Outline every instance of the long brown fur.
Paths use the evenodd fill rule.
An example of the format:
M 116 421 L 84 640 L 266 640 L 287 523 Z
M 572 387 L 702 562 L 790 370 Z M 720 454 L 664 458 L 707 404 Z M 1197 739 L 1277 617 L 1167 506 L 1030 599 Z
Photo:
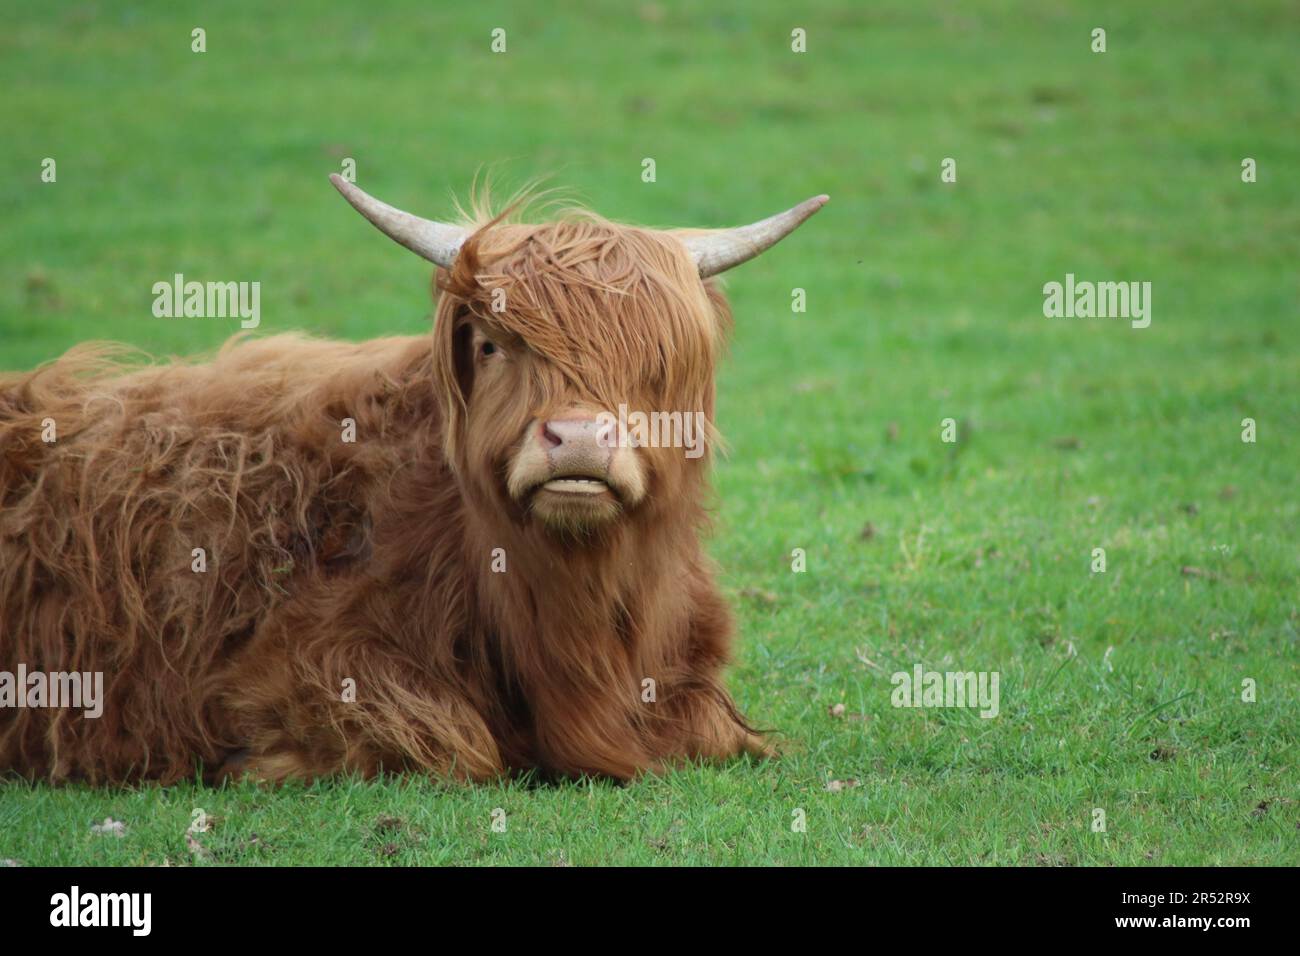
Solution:
M 502 464 L 526 423 L 577 399 L 606 408 L 703 409 L 712 420 L 714 372 L 731 319 L 722 295 L 699 281 L 683 248 L 666 235 L 616 225 L 586 214 L 540 225 L 482 222 L 440 284 L 433 335 L 341 344 L 294 335 L 231 340 L 210 362 L 144 366 L 108 346 L 81 346 L 35 372 L 0 376 L 0 670 L 104 672 L 106 702 L 97 721 L 73 709 L 0 709 L 0 769 L 40 778 L 106 783 L 242 771 L 267 780 L 406 770 L 479 781 L 530 768 L 549 775 L 595 774 L 624 779 L 676 760 L 765 751 L 720 684 L 730 641 L 730 616 L 698 540 L 706 525 L 707 457 L 690 461 L 677 449 L 641 449 L 650 482 L 648 497 L 617 522 L 590 534 L 543 528 L 505 494 Z M 528 382 L 508 395 L 477 392 L 463 330 L 473 320 L 540 357 Z M 491 290 L 505 287 L 509 309 L 493 313 Z M 356 442 L 342 440 L 342 421 L 355 420 Z M 507 572 L 492 572 L 494 548 L 506 556 Z M 197 547 L 206 553 L 207 571 L 192 570 Z M 57 441 L 42 440 L 46 420 L 55 422 Z

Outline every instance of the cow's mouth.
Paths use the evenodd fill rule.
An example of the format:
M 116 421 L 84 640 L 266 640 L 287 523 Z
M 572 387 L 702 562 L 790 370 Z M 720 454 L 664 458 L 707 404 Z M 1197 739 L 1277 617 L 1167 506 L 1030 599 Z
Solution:
M 604 480 L 584 475 L 567 475 L 550 479 L 541 485 L 539 489 L 559 494 L 572 495 L 598 495 L 611 490 L 609 485 Z
M 529 511 L 550 529 L 566 532 L 587 532 L 616 519 L 624 512 L 624 502 L 618 486 L 605 477 L 575 473 L 555 475 L 535 485 L 529 500 Z

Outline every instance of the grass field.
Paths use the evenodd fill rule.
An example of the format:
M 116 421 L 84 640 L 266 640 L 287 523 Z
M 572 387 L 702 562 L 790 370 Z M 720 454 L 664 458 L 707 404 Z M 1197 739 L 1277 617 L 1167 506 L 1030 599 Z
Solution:
M 126 3 L 5 1 L 0 48 L 0 368 L 28 368 L 87 338 L 122 339 L 164 356 L 209 350 L 237 329 L 237 320 L 153 318 L 151 285 L 172 276 L 261 281 L 262 333 L 299 329 L 351 339 L 428 327 L 428 269 L 363 224 L 325 181 L 350 156 L 361 185 L 394 204 L 438 216 L 484 166 L 509 182 L 544 174 L 611 218 L 656 225 L 722 225 L 757 219 L 823 191 L 832 203 L 787 243 L 728 277 L 738 328 L 720 384 L 720 424 L 732 450 L 717 470 L 718 526 L 711 547 L 739 615 L 738 657 L 729 682 L 750 719 L 783 734 L 782 760 L 685 769 L 628 785 L 449 787 L 422 780 L 105 791 L 0 783 L 0 858 L 33 864 L 1300 864 L 1300 680 L 1298 574 L 1300 155 L 1299 15 L 1289 2 L 1033 3 L 767 3 L 594 5 L 584 14 L 489 1 L 441 11 L 419 1 L 324 15 L 316 3 Z M 892 707 L 890 674 L 915 667 L 1000 673 L 1000 714 Z M 1152 321 L 1044 318 L 1042 287 L 1065 278 L 1152 282 Z M 107 816 L 126 824 L 122 837 L 91 832 Z M 190 52 L 193 27 L 206 29 L 207 53 Z M 1090 51 L 1093 27 L 1107 29 L 1107 52 Z M 57 160 L 57 183 L 40 182 L 43 158 Z M 196 807 L 213 826 L 187 840 Z M 793 28 L 807 30 L 807 53 L 791 52 Z M 507 53 L 489 51 L 496 27 L 507 30 Z M 791 312 L 793 288 L 807 290 L 807 312 Z M 940 182 L 943 159 L 956 159 L 957 182 Z M 941 441 L 943 419 L 957 421 L 958 442 Z M 807 571 L 791 572 L 792 549 L 806 550 Z M 1257 442 L 1242 442 L 1242 419 L 1256 420 Z M 1241 181 L 1245 157 L 1257 161 L 1257 182 Z M 1092 573 L 1093 549 L 1106 549 L 1106 572 Z M 644 158 L 656 160 L 657 182 L 641 181 Z

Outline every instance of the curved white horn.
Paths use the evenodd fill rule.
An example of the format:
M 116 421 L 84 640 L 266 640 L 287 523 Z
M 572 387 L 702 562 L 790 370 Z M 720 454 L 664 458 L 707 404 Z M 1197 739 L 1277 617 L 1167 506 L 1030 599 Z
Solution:
M 384 234 L 424 258 L 442 267 L 449 268 L 469 232 L 466 228 L 424 219 L 399 210 L 374 198 L 336 173 L 330 176 L 331 182 L 351 205 Z
M 749 225 L 690 234 L 681 238 L 695 260 L 701 279 L 718 274 L 757 256 L 782 239 L 823 207 L 830 197 L 823 194 L 809 199 L 786 211 Z

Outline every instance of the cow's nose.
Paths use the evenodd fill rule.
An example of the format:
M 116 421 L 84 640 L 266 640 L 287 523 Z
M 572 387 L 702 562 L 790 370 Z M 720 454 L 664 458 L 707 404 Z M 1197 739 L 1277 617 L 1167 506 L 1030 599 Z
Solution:
M 601 426 L 597 419 L 583 418 L 564 418 L 545 421 L 541 427 L 541 438 L 554 473 L 599 476 L 604 475 L 608 470 L 612 449 L 600 440 Z

